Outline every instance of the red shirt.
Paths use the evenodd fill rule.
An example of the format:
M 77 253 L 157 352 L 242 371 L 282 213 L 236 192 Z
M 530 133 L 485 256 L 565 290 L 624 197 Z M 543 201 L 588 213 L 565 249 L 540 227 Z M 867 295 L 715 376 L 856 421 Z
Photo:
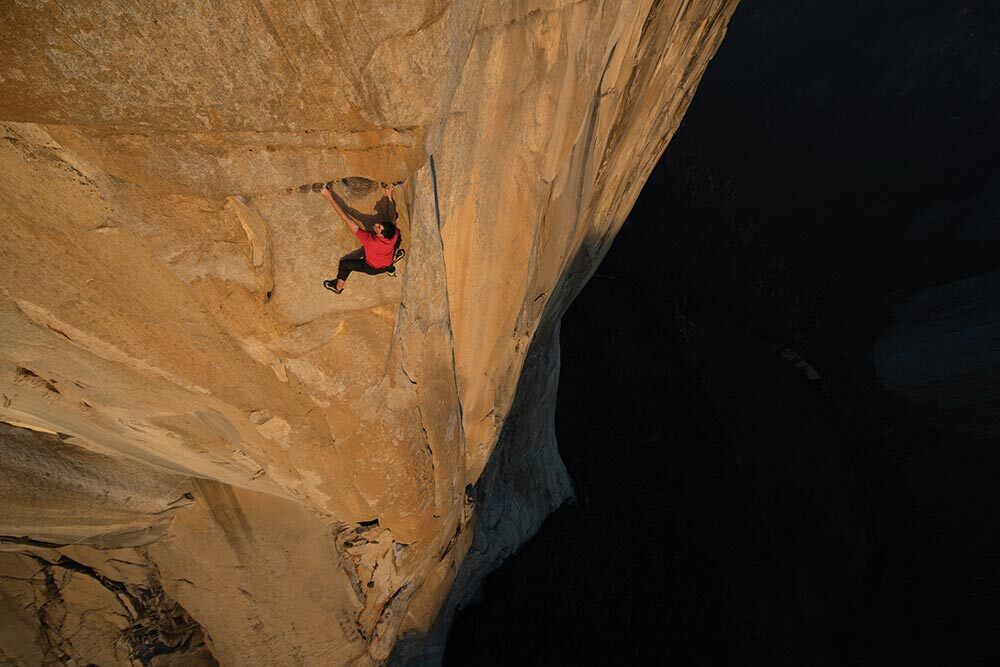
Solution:
M 393 258 L 395 246 L 399 233 L 398 228 L 393 237 L 386 239 L 366 230 L 360 229 L 354 233 L 361 242 L 365 252 L 365 263 L 375 269 L 386 268 L 393 264 Z

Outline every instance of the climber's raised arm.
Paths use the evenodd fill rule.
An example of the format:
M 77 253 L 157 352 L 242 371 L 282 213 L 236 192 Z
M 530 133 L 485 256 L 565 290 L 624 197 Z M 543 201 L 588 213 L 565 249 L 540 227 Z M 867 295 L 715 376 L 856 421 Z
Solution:
M 346 212 L 335 199 L 328 185 L 325 185 L 321 191 L 323 195 L 330 203 L 341 218 L 349 228 L 352 234 L 356 233 L 361 227 L 360 223 Z

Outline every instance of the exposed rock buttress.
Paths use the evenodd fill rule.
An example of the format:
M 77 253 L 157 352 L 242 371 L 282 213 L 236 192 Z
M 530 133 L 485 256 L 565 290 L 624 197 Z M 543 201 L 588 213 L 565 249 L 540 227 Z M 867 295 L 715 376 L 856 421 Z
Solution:
M 0 288 L 0 494 L 7 509 L 0 519 L 0 657 L 26 664 L 383 664 L 402 635 L 399 660 L 436 658 L 452 604 L 571 494 L 552 431 L 559 317 L 603 256 L 678 123 L 735 7 L 735 0 L 344 3 L 241 2 L 226 11 L 201 5 L 159 7 L 107 0 L 73 5 L 38 2 L 6 3 L 0 10 Z M 339 297 L 321 287 L 354 242 L 309 183 L 334 180 L 337 194 L 362 221 L 382 216 L 378 181 L 402 180 L 398 217 L 408 253 L 396 277 L 355 275 Z

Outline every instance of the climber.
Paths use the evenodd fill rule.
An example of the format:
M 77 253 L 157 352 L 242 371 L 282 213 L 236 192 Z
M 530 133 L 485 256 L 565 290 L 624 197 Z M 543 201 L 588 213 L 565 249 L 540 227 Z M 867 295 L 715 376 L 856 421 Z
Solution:
M 376 222 L 372 225 L 372 231 L 365 230 L 359 221 L 348 214 L 340 205 L 334 197 L 331 190 L 331 182 L 322 187 L 322 193 L 348 227 L 362 243 L 362 247 L 340 258 L 337 279 L 323 281 L 324 287 L 338 294 L 342 293 L 347 278 L 352 271 L 358 271 L 371 275 L 386 273 L 395 276 L 395 263 L 402 259 L 404 252 L 400 247 L 401 236 L 394 221 Z M 393 210 L 393 218 L 395 209 L 394 192 L 395 184 L 388 185 L 382 184 L 383 189 Z

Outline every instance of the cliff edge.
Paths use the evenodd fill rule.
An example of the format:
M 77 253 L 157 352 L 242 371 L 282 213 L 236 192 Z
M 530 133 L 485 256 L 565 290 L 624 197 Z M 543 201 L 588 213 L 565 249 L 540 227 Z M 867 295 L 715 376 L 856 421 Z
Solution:
M 552 433 L 560 315 L 600 261 L 677 125 L 725 31 L 736 0 L 534 1 L 369 3 L 249 0 L 230 6 L 159 6 L 105 0 L 66 6 L 44 1 L 7 3 L 0 9 L 0 291 L 0 497 L 8 509 L 0 519 L 0 657 L 18 664 L 384 664 L 401 636 L 420 637 L 447 622 L 449 604 L 526 537 L 571 491 Z M 403 180 L 397 211 L 407 253 L 396 277 L 355 275 L 341 296 L 323 289 L 340 256 L 358 245 L 308 184 L 328 181 L 354 216 L 377 221 L 384 203 L 377 182 Z M 403 653 L 434 659 L 435 642 L 413 641 Z

